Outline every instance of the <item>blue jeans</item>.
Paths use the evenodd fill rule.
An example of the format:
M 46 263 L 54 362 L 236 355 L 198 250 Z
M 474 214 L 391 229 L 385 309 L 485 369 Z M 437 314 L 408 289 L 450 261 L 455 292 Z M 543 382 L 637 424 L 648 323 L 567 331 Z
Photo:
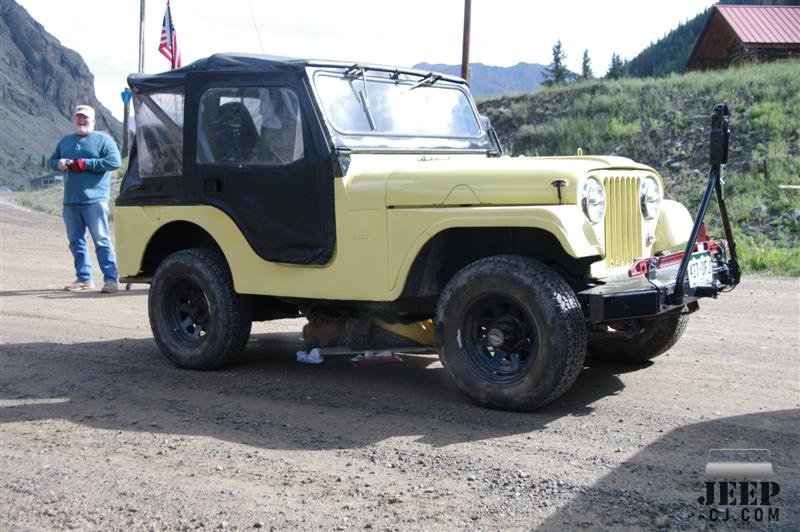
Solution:
M 86 241 L 86 233 L 87 227 L 94 241 L 97 258 L 104 277 L 104 281 L 116 281 L 118 277 L 115 254 L 109 234 L 108 217 L 108 202 L 101 202 L 89 204 L 69 204 L 63 206 L 63 218 L 65 223 L 70 249 L 73 255 L 77 279 L 85 283 L 92 279 L 92 267 Z

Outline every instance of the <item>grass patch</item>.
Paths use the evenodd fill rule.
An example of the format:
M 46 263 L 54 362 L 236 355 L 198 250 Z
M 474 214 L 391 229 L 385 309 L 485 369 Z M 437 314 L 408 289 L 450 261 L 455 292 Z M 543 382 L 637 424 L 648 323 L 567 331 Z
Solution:
M 737 238 L 737 250 L 743 272 L 757 272 L 793 276 L 800 276 L 800 248 L 794 247 L 783 247 L 761 242 L 750 236 L 742 235 Z

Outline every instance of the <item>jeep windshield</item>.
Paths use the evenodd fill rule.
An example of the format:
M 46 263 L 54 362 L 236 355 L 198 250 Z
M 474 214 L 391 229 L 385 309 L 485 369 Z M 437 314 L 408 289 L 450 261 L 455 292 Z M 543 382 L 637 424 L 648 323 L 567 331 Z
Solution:
M 438 75 L 384 70 L 353 66 L 348 68 L 318 69 L 312 75 L 316 94 L 335 144 L 339 146 L 354 148 L 380 148 L 414 150 L 425 149 L 469 149 L 485 151 L 489 147 L 474 105 L 464 83 Z

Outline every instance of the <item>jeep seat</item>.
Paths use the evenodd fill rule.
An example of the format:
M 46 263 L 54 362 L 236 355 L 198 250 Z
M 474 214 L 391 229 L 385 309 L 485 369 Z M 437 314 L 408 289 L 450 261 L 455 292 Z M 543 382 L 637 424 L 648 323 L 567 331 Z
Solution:
M 213 145 L 213 150 L 215 162 L 223 162 L 234 163 L 247 161 L 255 146 L 259 136 L 250 113 L 242 102 L 229 102 L 220 106 L 215 122 L 213 137 L 215 141 Z

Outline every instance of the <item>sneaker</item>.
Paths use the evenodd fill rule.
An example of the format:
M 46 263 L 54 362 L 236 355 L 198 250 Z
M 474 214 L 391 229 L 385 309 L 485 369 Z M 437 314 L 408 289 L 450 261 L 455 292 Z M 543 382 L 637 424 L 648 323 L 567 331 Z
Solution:
M 101 289 L 101 293 L 116 293 L 119 289 L 119 285 L 117 281 L 113 280 L 109 281 L 106 281 Z
M 83 291 L 90 290 L 94 289 L 94 284 L 91 280 L 87 281 L 82 281 L 77 278 L 74 282 L 64 287 L 64 290 L 69 291 Z

